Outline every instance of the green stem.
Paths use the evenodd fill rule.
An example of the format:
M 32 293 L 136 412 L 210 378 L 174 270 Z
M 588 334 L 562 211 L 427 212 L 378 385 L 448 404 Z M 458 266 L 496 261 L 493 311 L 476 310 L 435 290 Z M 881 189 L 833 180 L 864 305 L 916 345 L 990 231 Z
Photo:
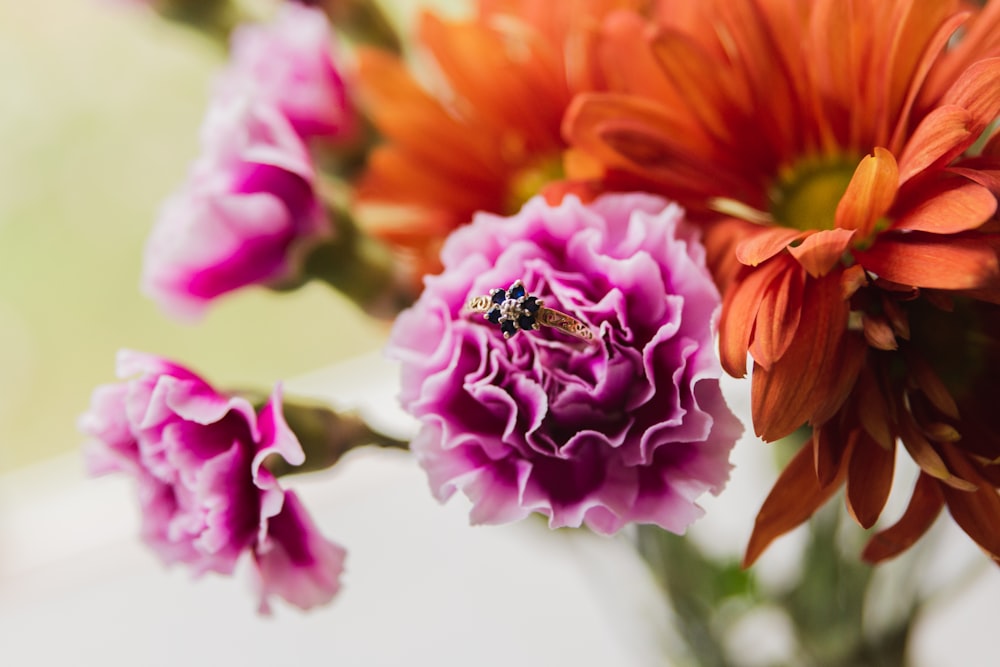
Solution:
M 343 210 L 331 211 L 331 216 L 335 221 L 335 233 L 331 240 L 313 249 L 305 261 L 304 269 L 305 279 L 316 279 L 326 283 L 350 299 L 369 315 L 390 320 L 413 302 L 415 295 L 398 273 L 396 263 L 391 253 L 385 246 L 359 231 L 349 216 Z
M 283 405 L 283 413 L 289 426 L 298 438 L 306 455 L 306 461 L 301 466 L 292 466 L 279 457 L 272 457 L 267 462 L 267 467 L 277 476 L 318 471 L 332 467 L 348 452 L 359 447 L 374 446 L 390 449 L 408 450 L 408 443 L 388 436 L 373 429 L 356 414 L 340 414 L 322 406 L 286 401 Z
M 157 5 L 157 10 L 164 18 L 184 25 L 201 33 L 223 49 L 227 49 L 229 36 L 232 30 L 243 18 L 237 8 L 232 5 L 229 0 L 164 0 Z
M 673 610 L 678 636 L 683 638 L 686 646 L 674 648 L 670 656 L 672 663 L 700 667 L 731 667 L 735 664 L 726 655 L 723 638 L 729 626 L 720 617 L 720 611 L 724 604 L 735 602 L 738 607 L 748 606 L 756 600 L 755 582 L 751 574 L 741 569 L 735 559 L 727 563 L 717 562 L 705 556 L 690 539 L 670 533 L 655 526 L 638 526 L 637 549 L 658 581 Z
M 320 6 L 329 16 L 333 25 L 350 40 L 356 43 L 370 45 L 399 54 L 402 50 L 401 41 L 392 23 L 388 19 L 378 2 L 371 0 L 313 0 L 312 4 Z
M 271 456 L 265 463 L 266 467 L 277 476 L 318 471 L 333 467 L 348 451 L 365 446 L 376 446 L 388 449 L 409 450 L 409 443 L 392 437 L 373 429 L 358 414 L 336 412 L 324 404 L 306 400 L 284 397 L 281 408 L 285 421 L 300 443 L 305 454 L 304 464 L 297 466 L 291 465 L 279 456 Z M 270 395 L 256 389 L 229 390 L 227 394 L 244 397 L 258 413 L 270 399 Z

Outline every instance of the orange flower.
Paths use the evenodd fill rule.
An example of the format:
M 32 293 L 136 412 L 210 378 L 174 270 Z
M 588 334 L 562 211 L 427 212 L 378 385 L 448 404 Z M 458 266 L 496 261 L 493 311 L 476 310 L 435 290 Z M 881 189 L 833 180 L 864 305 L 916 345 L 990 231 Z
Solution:
M 951 351 L 920 342 L 912 320 L 919 313 L 922 328 L 948 328 L 959 307 L 977 312 L 1000 300 L 1000 236 L 995 218 L 1000 187 L 1000 141 L 995 136 L 977 157 L 970 157 L 1000 112 L 1000 1 L 974 10 L 952 0 L 708 0 L 676 14 L 665 1 L 660 25 L 652 27 L 635 15 L 617 14 L 605 22 L 602 48 L 622 64 L 614 92 L 582 94 L 569 109 L 563 128 L 572 145 L 602 164 L 601 188 L 653 190 L 679 200 L 704 224 L 711 263 L 725 296 L 720 328 L 722 363 L 733 376 L 745 376 L 747 352 L 753 358 L 752 409 L 755 432 L 771 441 L 810 423 L 813 439 L 786 468 L 760 513 L 745 560 L 750 564 L 772 539 L 802 522 L 847 480 L 849 506 L 860 524 L 871 527 L 881 512 L 891 481 L 894 444 L 899 438 L 923 472 L 910 513 L 896 533 L 876 538 L 875 545 L 916 540 L 942 495 L 959 524 L 995 558 L 1000 557 L 1000 507 L 996 487 L 1000 448 L 975 449 L 967 434 L 981 428 L 957 400 L 979 381 L 975 372 L 945 383 Z M 953 309 L 926 316 L 929 301 Z M 895 549 L 872 546 L 866 556 L 876 558 Z M 992 340 L 999 333 L 988 328 L 980 334 Z
M 447 233 L 470 220 L 476 210 L 510 215 L 545 183 L 561 177 L 564 143 L 559 128 L 566 108 L 575 92 L 604 88 L 592 46 L 601 17 L 616 8 L 636 8 L 647 3 L 640 0 L 575 0 L 571 2 L 537 2 L 533 0 L 480 0 L 478 16 L 467 21 L 446 21 L 426 12 L 419 21 L 419 40 L 433 58 L 433 71 L 440 85 L 424 88 L 398 57 L 369 49 L 360 55 L 361 85 L 374 123 L 387 142 L 375 150 L 357 188 L 362 222 L 370 232 L 411 256 L 417 276 L 439 270 L 438 250 Z

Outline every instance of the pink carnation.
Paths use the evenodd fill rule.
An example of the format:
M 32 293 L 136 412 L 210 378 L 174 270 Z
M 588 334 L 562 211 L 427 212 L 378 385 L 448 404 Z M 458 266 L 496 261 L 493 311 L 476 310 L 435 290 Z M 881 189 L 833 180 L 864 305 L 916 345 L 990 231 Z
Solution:
M 334 38 L 325 14 L 319 9 L 307 7 L 287 1 L 279 11 L 274 21 L 268 24 L 249 24 L 237 28 L 232 35 L 230 64 L 219 80 L 219 92 L 223 99 L 246 96 L 281 110 L 302 138 L 323 137 L 346 139 L 353 135 L 356 125 L 355 111 L 350 101 L 344 76 L 334 58 Z
M 728 455 L 743 427 L 724 403 L 718 380 L 722 372 L 715 351 L 715 324 L 721 299 L 705 267 L 703 249 L 677 206 L 648 195 L 608 195 L 587 206 L 572 196 L 553 208 L 538 196 L 510 219 L 481 213 L 472 224 L 454 232 L 443 247 L 443 274 L 427 278 L 420 300 L 398 318 L 390 339 L 389 354 L 402 362 L 402 403 L 423 425 L 411 447 L 427 472 L 434 495 L 443 500 L 459 489 L 473 502 L 473 523 L 499 523 L 520 519 L 535 511 L 549 517 L 550 527 L 586 525 L 608 535 L 630 522 L 649 523 L 680 533 L 702 513 L 695 500 L 705 492 L 720 493 L 729 475 Z M 510 286 L 517 279 L 547 306 L 579 319 L 597 333 L 598 344 L 580 341 L 552 328 L 520 331 L 506 340 L 499 328 L 481 316 L 462 313 L 468 299 Z
M 142 537 L 166 563 L 188 563 L 197 575 L 209 571 L 230 575 L 243 553 L 251 553 L 260 590 L 261 612 L 267 612 L 269 596 L 276 595 L 303 609 L 327 602 L 337 593 L 345 553 L 341 547 L 323 538 L 295 494 L 284 490 L 263 463 L 268 456 L 278 455 L 294 466 L 304 462 L 304 450 L 282 416 L 280 388 L 276 388 L 268 403 L 257 413 L 245 399 L 220 394 L 194 373 L 164 359 L 125 350 L 118 355 L 118 377 L 131 379 L 96 389 L 90 409 L 80 418 L 79 429 L 91 438 L 84 453 L 92 473 L 123 472 L 136 478 L 142 514 Z
M 173 314 L 189 318 L 200 316 L 210 302 L 224 294 L 249 285 L 278 283 L 297 278 L 306 249 L 330 234 L 328 222 L 314 189 L 315 170 L 305 145 L 283 116 L 270 107 L 242 100 L 214 105 L 207 117 L 202 132 L 203 156 L 194 164 L 186 184 L 165 203 L 146 246 L 142 280 L 143 290 Z

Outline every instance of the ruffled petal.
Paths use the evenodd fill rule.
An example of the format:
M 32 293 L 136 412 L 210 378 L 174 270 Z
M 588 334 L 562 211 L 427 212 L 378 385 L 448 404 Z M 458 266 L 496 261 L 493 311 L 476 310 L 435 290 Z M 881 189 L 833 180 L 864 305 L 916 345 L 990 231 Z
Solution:
M 653 196 L 606 195 L 586 205 L 570 194 L 556 207 L 537 196 L 508 218 L 484 214 L 451 235 L 442 253 L 444 273 L 426 281 L 425 291 L 411 311 L 398 317 L 388 352 L 403 361 L 404 406 L 422 421 L 421 431 L 411 446 L 428 475 L 434 495 L 442 500 L 459 490 L 473 503 L 469 519 L 475 523 L 506 523 L 536 513 L 547 517 L 551 528 L 585 525 L 601 533 L 615 532 L 631 522 L 652 523 L 681 532 L 701 511 L 695 503 L 700 494 L 719 492 L 728 476 L 728 454 L 739 430 L 717 391 L 721 369 L 713 348 L 719 295 L 704 264 L 706 251 L 698 244 L 698 229 L 685 224 L 680 207 Z M 504 337 L 495 323 L 466 315 L 461 306 L 472 296 L 506 289 L 518 277 L 528 293 L 549 307 L 579 319 L 601 338 L 597 346 L 548 327 Z
M 300 608 L 306 610 L 329 602 L 338 592 L 346 552 L 342 547 L 324 538 L 296 495 L 290 491 L 285 493 L 284 504 L 280 513 L 270 520 L 266 542 L 260 544 L 253 552 L 257 569 L 261 613 L 269 613 L 269 597 L 275 595 Z

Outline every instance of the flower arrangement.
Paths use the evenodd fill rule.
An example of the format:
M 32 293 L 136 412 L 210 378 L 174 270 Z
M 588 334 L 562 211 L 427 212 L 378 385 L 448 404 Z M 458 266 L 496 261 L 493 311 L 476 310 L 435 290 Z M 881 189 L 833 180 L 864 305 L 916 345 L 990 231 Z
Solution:
M 146 540 L 164 560 L 227 575 L 245 552 L 255 565 L 263 610 L 274 595 L 302 609 L 331 601 L 338 590 L 344 550 L 320 534 L 282 476 L 330 467 L 348 450 L 370 444 L 410 449 L 442 502 L 458 490 L 472 502 L 471 522 L 492 525 L 543 515 L 551 528 L 584 527 L 604 535 L 640 526 L 636 545 L 679 597 L 669 561 L 713 565 L 663 533 L 682 534 L 702 513 L 698 498 L 725 492 L 732 448 L 745 427 L 724 403 L 718 379 L 750 375 L 751 415 L 746 427 L 768 442 L 799 438 L 758 514 L 741 566 L 749 569 L 773 540 L 806 521 L 843 489 L 848 515 L 869 534 L 859 559 L 876 565 L 918 544 L 942 509 L 992 561 L 1000 562 L 1000 429 L 990 382 L 1000 369 L 1000 4 L 939 0 L 702 0 L 479 0 L 459 19 L 422 12 L 412 34 L 398 34 L 373 0 L 273 1 L 261 17 L 242 16 L 239 2 L 161 0 L 147 4 L 166 18 L 185 21 L 230 45 L 202 130 L 201 153 L 184 184 L 165 204 L 145 247 L 142 288 L 170 314 L 194 319 L 230 292 L 254 286 L 286 291 L 318 279 L 349 296 L 367 313 L 392 322 L 386 353 L 401 365 L 401 403 L 421 424 L 412 443 L 395 442 L 352 416 L 286 398 L 217 390 L 179 364 L 128 351 L 118 359 L 122 383 L 99 388 L 81 422 L 94 472 L 123 471 L 137 479 Z M 906 510 L 893 524 L 878 523 L 891 490 L 900 447 L 920 470 Z

